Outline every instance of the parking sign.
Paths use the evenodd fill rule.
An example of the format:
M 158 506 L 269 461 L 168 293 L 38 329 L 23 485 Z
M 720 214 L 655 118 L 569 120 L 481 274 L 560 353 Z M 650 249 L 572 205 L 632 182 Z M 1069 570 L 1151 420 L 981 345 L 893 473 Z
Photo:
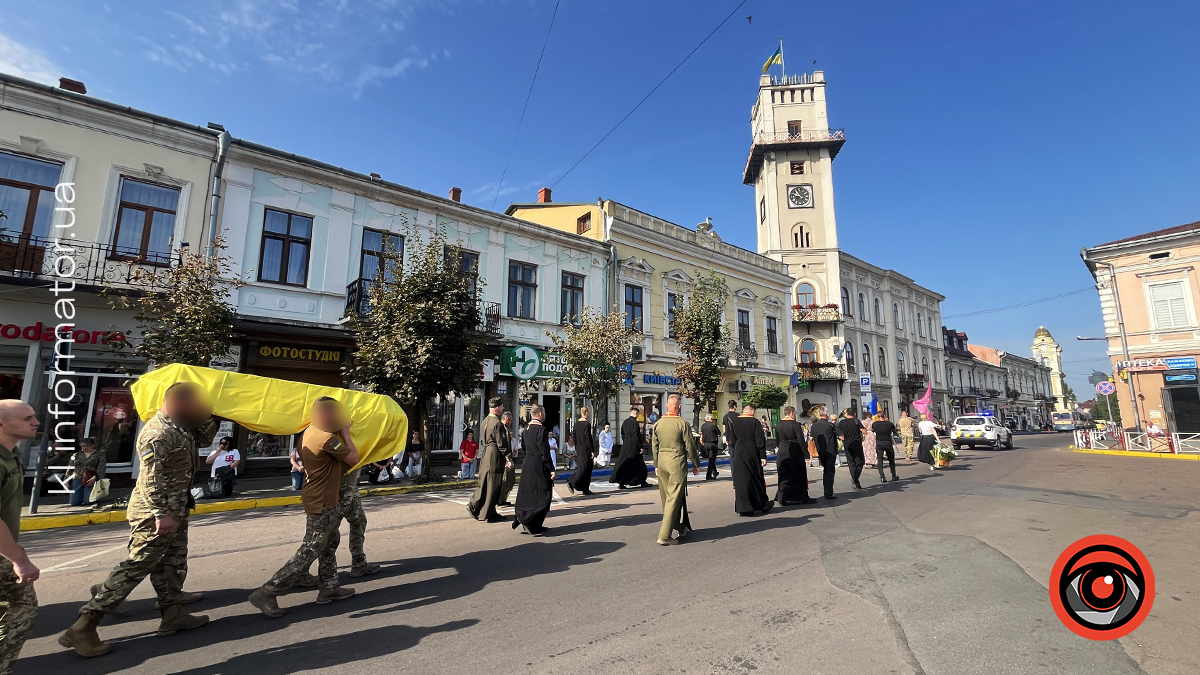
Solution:
M 1115 391 L 1115 385 L 1109 381 L 1103 381 L 1096 384 L 1096 392 L 1102 395 L 1112 395 Z
M 860 374 L 860 389 L 865 392 L 870 391 L 871 389 L 871 377 L 868 372 L 864 372 Z

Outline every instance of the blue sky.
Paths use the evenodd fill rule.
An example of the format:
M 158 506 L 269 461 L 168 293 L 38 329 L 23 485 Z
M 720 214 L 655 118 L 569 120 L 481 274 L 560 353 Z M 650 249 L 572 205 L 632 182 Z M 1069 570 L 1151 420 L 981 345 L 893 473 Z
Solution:
M 847 142 L 833 167 L 842 248 L 945 294 L 947 316 L 1019 303 L 1092 286 L 1078 255 L 1079 247 L 1200 219 L 1200 126 L 1195 123 L 1200 104 L 1200 3 L 892 2 L 776 2 L 749 0 L 725 26 L 595 153 L 554 188 L 556 202 L 612 198 L 687 226 L 711 217 L 725 240 L 754 248 L 754 193 L 739 180 L 748 147 L 749 115 L 762 63 L 783 36 L 789 72 L 825 70 L 831 126 L 846 128 Z M 221 122 L 235 135 L 442 194 L 459 185 L 466 201 L 485 207 L 535 199 L 536 188 L 554 183 L 617 120 L 734 8 L 739 1 L 562 2 L 506 180 L 497 195 L 497 186 L 554 0 L 424 2 L 419 0 L 196 0 L 186 3 L 88 1 L 35 3 L 0 0 L 0 70 L 52 83 L 62 74 L 83 80 L 95 96 L 196 123 Z M 946 320 L 978 343 L 1026 354 L 1036 326 L 1045 324 L 1063 344 L 1070 383 L 1086 399 L 1086 374 L 1105 363 L 1102 345 L 1072 339 L 1102 332 L 1097 296 L 1091 292 L 1012 311 Z

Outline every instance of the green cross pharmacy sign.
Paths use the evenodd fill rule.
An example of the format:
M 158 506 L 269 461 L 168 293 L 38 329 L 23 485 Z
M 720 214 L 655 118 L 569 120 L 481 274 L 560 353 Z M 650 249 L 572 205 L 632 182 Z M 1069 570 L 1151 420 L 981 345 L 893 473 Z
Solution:
M 503 349 L 500 360 L 500 374 L 514 377 L 520 380 L 528 380 L 536 378 L 562 377 L 565 371 L 565 361 L 561 356 L 525 345 Z

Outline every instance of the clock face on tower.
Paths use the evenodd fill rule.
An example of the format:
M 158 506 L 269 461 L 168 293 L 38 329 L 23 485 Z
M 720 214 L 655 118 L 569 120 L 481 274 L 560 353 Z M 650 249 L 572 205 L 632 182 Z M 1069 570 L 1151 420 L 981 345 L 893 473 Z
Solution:
M 813 192 L 813 188 L 811 184 L 787 185 L 787 199 L 789 208 L 814 208 Z

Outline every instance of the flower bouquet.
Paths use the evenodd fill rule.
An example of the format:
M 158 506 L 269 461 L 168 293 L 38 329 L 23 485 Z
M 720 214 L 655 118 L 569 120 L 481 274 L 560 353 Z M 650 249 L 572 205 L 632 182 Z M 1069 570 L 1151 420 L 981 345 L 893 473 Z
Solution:
M 951 444 L 945 443 L 941 443 L 934 449 L 934 453 L 936 464 L 939 468 L 945 468 L 949 466 L 951 461 L 957 457 L 957 453 Z

